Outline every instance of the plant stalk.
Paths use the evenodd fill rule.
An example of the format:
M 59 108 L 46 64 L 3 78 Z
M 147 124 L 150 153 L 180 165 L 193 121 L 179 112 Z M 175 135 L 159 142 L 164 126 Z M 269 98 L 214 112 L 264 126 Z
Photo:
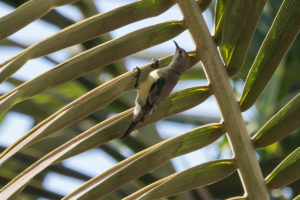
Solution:
M 236 160 L 240 177 L 245 191 L 245 196 L 251 200 L 269 200 L 267 189 L 264 183 L 264 179 L 255 154 L 255 151 L 251 143 L 249 135 L 242 117 L 240 107 L 239 107 L 230 84 L 229 77 L 222 62 L 215 43 L 212 38 L 201 12 L 195 0 L 176 0 L 183 14 L 185 22 L 190 32 L 197 47 L 197 51 L 204 66 L 204 70 L 209 81 L 220 110 L 227 132 L 231 146 L 233 151 L 233 155 Z

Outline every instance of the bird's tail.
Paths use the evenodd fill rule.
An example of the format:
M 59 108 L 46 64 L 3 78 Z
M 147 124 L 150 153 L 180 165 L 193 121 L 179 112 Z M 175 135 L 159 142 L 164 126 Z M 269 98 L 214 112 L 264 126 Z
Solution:
M 123 139 L 127 137 L 131 132 L 136 125 L 137 125 L 138 121 L 134 120 L 130 125 L 126 131 L 121 138 Z

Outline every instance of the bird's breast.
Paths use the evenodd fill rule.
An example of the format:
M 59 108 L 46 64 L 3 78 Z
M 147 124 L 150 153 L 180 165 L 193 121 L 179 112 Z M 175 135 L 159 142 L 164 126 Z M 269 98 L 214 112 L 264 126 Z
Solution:
M 149 77 L 150 77 L 154 80 L 155 80 L 159 79 L 158 70 L 156 70 L 152 71 L 149 75 Z
M 138 98 L 141 105 L 142 106 L 146 104 L 149 93 L 152 85 L 158 78 L 159 77 L 156 71 L 157 70 L 155 70 L 151 72 L 144 81 L 139 84 L 137 92 L 137 98 Z

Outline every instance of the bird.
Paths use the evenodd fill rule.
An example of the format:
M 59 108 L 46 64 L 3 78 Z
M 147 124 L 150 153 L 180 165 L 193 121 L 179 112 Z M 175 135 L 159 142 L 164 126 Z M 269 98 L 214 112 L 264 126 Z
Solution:
M 130 125 L 122 137 L 123 139 L 129 135 L 136 125 L 140 122 L 142 122 L 154 112 L 161 101 L 170 94 L 173 89 L 179 80 L 182 73 L 184 73 L 190 66 L 190 58 L 187 52 L 176 43 L 176 41 L 173 41 L 176 47 L 175 55 L 173 57 L 169 65 L 163 68 L 156 69 L 148 74 L 146 78 L 142 83 L 138 84 L 139 76 L 141 72 L 137 66 L 138 73 L 137 74 L 137 81 L 135 85 L 137 92 L 137 96 L 135 100 L 135 108 L 133 114 L 133 119 Z M 158 60 L 155 60 L 155 64 L 151 65 L 158 67 Z

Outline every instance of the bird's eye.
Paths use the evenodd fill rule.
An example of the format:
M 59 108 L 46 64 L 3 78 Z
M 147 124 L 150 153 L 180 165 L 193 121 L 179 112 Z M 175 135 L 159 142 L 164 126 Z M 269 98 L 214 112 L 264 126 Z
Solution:
M 179 53 L 182 54 L 182 50 L 179 50 Z

